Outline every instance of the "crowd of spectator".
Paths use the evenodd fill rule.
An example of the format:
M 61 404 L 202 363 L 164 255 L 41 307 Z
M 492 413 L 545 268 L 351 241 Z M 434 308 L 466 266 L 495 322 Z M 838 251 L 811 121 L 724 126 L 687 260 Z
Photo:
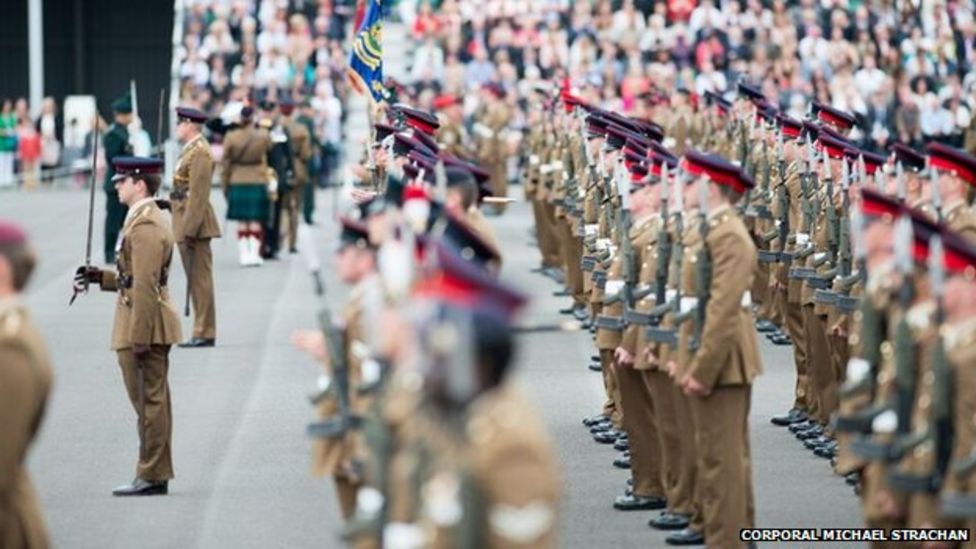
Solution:
M 410 27 L 414 50 L 408 85 L 422 104 L 440 92 L 464 94 L 490 80 L 511 90 L 528 89 L 536 79 L 570 76 L 575 86 L 592 86 L 607 106 L 628 113 L 640 109 L 642 99 L 683 88 L 701 96 L 705 91 L 734 93 L 736 82 L 743 78 L 760 86 L 768 98 L 795 116 L 801 116 L 811 98 L 854 113 L 859 119 L 859 137 L 866 148 L 880 151 L 896 140 L 916 146 L 935 140 L 974 149 L 976 144 L 963 142 L 976 112 L 976 24 L 973 3 L 967 0 L 904 1 L 900 0 L 795 0 L 602 0 L 569 2 L 557 0 L 413 0 L 400 3 L 399 13 Z
M 320 173 L 328 175 L 339 161 L 343 137 L 342 130 L 346 112 L 345 103 L 349 92 L 345 75 L 347 64 L 347 34 L 354 7 L 347 2 L 328 0 L 187 0 L 185 4 L 182 47 L 175 53 L 180 61 L 181 103 L 200 108 L 213 116 L 218 116 L 227 103 L 247 101 L 257 103 L 265 100 L 276 102 L 287 97 L 298 102 L 306 102 L 315 114 L 314 138 L 318 145 Z

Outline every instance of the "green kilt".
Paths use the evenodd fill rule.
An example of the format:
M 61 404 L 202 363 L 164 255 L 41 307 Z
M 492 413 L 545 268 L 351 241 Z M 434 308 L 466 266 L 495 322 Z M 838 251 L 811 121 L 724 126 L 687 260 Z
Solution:
M 267 186 L 263 184 L 237 184 L 229 186 L 227 216 L 228 220 L 243 221 L 264 221 L 268 219 L 270 204 Z

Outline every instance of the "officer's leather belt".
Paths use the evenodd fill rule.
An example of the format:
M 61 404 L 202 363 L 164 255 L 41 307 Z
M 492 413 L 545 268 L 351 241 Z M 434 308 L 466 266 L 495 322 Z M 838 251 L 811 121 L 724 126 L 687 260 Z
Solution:
M 173 189 L 170 193 L 170 200 L 177 201 L 185 200 L 188 196 L 187 189 L 182 188 L 178 189 Z
M 779 262 L 786 265 L 791 265 L 793 258 L 793 253 L 784 251 L 779 253 Z
M 678 341 L 677 330 L 652 326 L 645 329 L 645 336 L 648 341 L 656 343 L 663 344 L 673 347 L 677 347 Z
M 597 261 L 595 257 L 586 256 L 581 259 L 581 269 L 584 271 L 590 272 L 594 270 Z
M 620 317 L 616 317 L 604 315 L 598 315 L 595 324 L 597 328 L 617 332 L 621 332 L 625 327 L 625 321 Z

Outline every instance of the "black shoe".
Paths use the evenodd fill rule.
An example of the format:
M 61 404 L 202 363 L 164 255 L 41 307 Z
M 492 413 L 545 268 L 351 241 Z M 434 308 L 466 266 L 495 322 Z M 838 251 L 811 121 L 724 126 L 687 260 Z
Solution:
M 123 497 L 128 496 L 141 496 L 164 495 L 168 493 L 168 481 L 149 481 L 141 478 L 137 478 L 130 484 L 115 488 L 112 492 L 113 496 Z
M 613 427 L 612 421 L 606 420 L 590 426 L 590 430 L 591 434 L 596 434 L 605 432 L 611 430 Z
M 568 315 L 573 314 L 574 310 L 574 308 L 570 307 L 566 307 L 568 308 L 559 309 L 559 314 Z
M 681 530 L 687 528 L 690 522 L 689 517 L 667 511 L 663 511 L 660 515 L 649 520 L 648 526 L 655 529 L 667 531 L 676 530 Z
M 804 441 L 822 436 L 823 434 L 823 428 L 818 425 L 807 430 L 796 433 L 796 437 L 800 440 Z
M 828 444 L 814 449 L 814 454 L 818 457 L 825 459 L 831 459 L 836 456 L 837 446 L 837 442 L 832 442 Z
M 601 372 L 602 370 L 602 365 L 598 362 L 594 363 L 590 363 L 587 368 L 591 371 L 596 372 Z
M 662 497 L 650 496 L 625 495 L 616 497 L 613 503 L 613 508 L 619 510 L 625 511 L 648 510 L 657 510 L 664 509 L 666 505 L 666 501 Z
M 810 428 L 815 424 L 808 418 L 806 420 L 792 424 L 788 428 L 790 432 L 795 434 L 800 431 L 806 430 Z
M 631 466 L 631 460 L 629 454 L 624 454 L 614 459 L 613 466 L 620 469 L 629 470 Z
M 192 337 L 191 339 L 185 342 L 178 344 L 178 347 L 185 348 L 215 347 L 215 338 L 208 338 Z
M 537 274 L 545 274 L 546 272 L 546 267 L 541 266 L 534 268 L 530 269 L 530 273 Z
M 558 290 L 551 293 L 555 297 L 566 297 L 571 295 L 569 291 L 566 289 L 561 289 L 563 290 Z
M 629 440 L 624 437 L 619 437 L 614 443 L 614 449 L 618 451 L 624 452 L 625 451 L 629 451 Z
M 779 426 L 788 426 L 806 420 L 806 415 L 801 411 L 795 408 L 793 408 L 785 414 L 772 417 L 770 421 L 773 424 Z
M 844 476 L 845 483 L 851 486 L 855 486 L 859 484 L 860 480 L 860 474 L 857 472 L 851 472 Z
M 289 253 L 292 254 L 296 254 L 298 253 L 298 249 L 296 247 L 293 247 L 289 248 Z
M 832 438 L 824 435 L 804 440 L 804 446 L 811 450 L 815 450 L 819 448 L 824 447 L 834 442 Z
M 588 320 L 590 316 L 588 311 L 585 306 L 581 306 L 573 309 L 572 316 L 577 320 L 581 322 Z
M 701 545 L 705 545 L 705 539 L 702 533 L 692 530 L 689 527 L 666 537 L 665 542 L 669 545 L 680 546 Z
M 789 336 L 783 335 L 774 337 L 770 338 L 770 340 L 774 345 L 781 346 L 786 346 L 794 344 L 792 340 Z
M 756 329 L 760 332 L 764 333 L 771 332 L 778 330 L 778 327 L 772 322 L 768 320 L 764 319 L 760 319 L 755 323 Z
M 582 422 L 584 426 L 590 427 L 596 424 L 604 422 L 609 421 L 608 417 L 602 414 L 596 414 L 598 415 L 589 416 L 583 419 Z
M 593 437 L 595 441 L 601 444 L 610 444 L 614 443 L 621 433 L 615 429 L 611 429 L 604 432 L 594 434 Z

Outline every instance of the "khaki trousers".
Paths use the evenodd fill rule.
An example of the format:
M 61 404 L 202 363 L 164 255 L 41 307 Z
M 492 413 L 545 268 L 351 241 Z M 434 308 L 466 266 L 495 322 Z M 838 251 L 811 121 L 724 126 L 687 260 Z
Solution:
M 540 205 L 543 216 L 543 231 L 547 241 L 543 253 L 543 263 L 548 266 L 557 267 L 562 266 L 562 260 L 558 236 L 558 230 L 555 215 L 554 205 L 544 202 Z M 540 247 L 542 242 L 542 234 L 540 234 Z
M 613 350 L 600 350 L 599 353 L 603 377 L 607 398 L 603 408 L 603 415 L 608 416 L 616 429 L 623 429 L 624 412 L 620 404 L 621 400 L 619 384 L 613 363 Z
M 794 403 L 793 407 L 806 413 L 809 409 L 808 398 L 808 367 L 807 344 L 804 322 L 803 307 L 798 303 L 792 303 L 786 302 L 785 323 L 786 330 L 793 342 L 793 352 L 796 375 Z
M 701 485 L 701 501 L 704 518 L 704 534 L 708 547 L 730 548 L 743 546 L 739 538 L 740 529 L 753 527 L 755 522 L 754 500 L 751 473 L 751 456 L 747 423 L 751 400 L 751 386 L 746 386 L 715 387 L 710 395 L 703 398 L 693 397 L 689 399 L 697 430 L 699 455 L 698 464 L 698 481 Z
M 676 404 L 674 400 L 674 385 L 666 372 L 659 370 L 646 370 L 642 373 L 649 391 L 657 420 L 658 443 L 661 450 L 661 464 L 664 492 L 670 512 L 685 514 L 690 505 L 680 490 L 681 486 L 680 468 L 681 462 L 681 433 L 678 428 Z M 691 432 L 684 432 L 684 436 L 691 436 Z
M 825 328 L 825 323 L 822 318 L 814 313 L 814 305 L 810 304 L 803 306 L 804 323 L 807 343 L 807 363 L 810 388 L 808 395 L 812 415 L 817 422 L 823 425 L 827 425 L 831 413 L 836 410 L 838 391 L 836 385 L 836 379 L 828 346 Z
M 629 367 L 615 366 L 620 387 L 621 405 L 624 411 L 623 426 L 628 435 L 634 495 L 664 497 L 664 492 L 661 450 L 654 403 L 643 372 Z
M 561 258 L 561 262 L 564 267 L 566 275 L 566 286 L 573 298 L 574 306 L 586 305 L 583 299 L 583 274 L 581 269 L 582 249 L 582 241 L 573 235 L 571 223 L 567 220 L 557 220 L 557 232 Z
M 145 440 L 141 441 L 139 456 L 136 469 L 136 477 L 151 481 L 164 481 L 174 478 L 171 453 L 172 419 L 170 396 L 167 378 L 169 345 L 151 345 L 149 351 L 138 360 L 130 348 L 117 351 L 118 360 L 129 399 L 137 415 L 137 433 L 145 432 Z M 144 409 L 140 415 L 140 388 L 139 371 L 141 367 L 142 373 L 142 395 L 144 399 Z
M 349 478 L 343 475 L 335 475 L 334 479 L 336 487 L 337 497 L 340 506 L 340 510 L 343 519 L 347 521 L 351 519 L 355 512 L 356 508 L 356 502 L 360 483 Z
M 194 317 L 193 337 L 216 339 L 215 306 L 215 301 L 213 279 L 213 260 L 210 239 L 195 239 L 185 240 L 179 244 L 180 254 L 187 277 Z
M 288 241 L 289 251 L 297 249 L 297 230 L 303 211 L 304 186 L 307 184 L 302 184 L 294 187 L 282 197 L 283 203 L 282 213 L 287 215 L 288 219 L 286 227 Z
M 559 254 L 558 245 L 554 235 L 545 211 L 545 205 L 538 198 L 533 198 L 532 203 L 534 216 L 536 221 L 535 225 L 538 244 L 542 258 L 542 265 L 545 267 L 556 267 L 559 263 Z

